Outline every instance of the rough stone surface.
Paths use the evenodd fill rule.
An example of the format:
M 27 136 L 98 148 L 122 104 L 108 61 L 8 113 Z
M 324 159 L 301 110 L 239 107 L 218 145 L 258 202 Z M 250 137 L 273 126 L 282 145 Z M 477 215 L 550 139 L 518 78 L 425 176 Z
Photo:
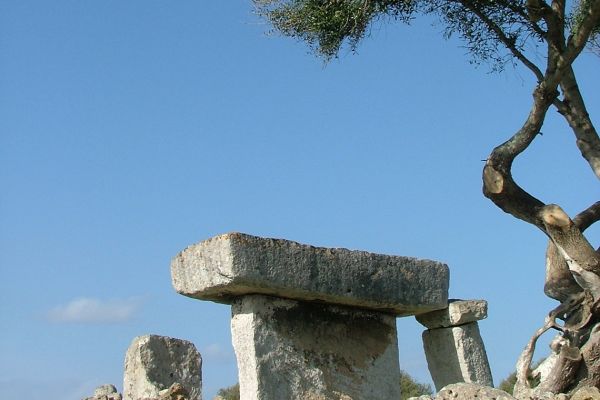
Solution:
M 570 400 L 600 400 L 600 391 L 598 388 L 594 387 L 585 387 L 580 389 L 574 393 Z
M 159 400 L 190 400 L 190 395 L 188 391 L 182 385 L 178 383 L 174 383 L 169 388 L 164 390 L 159 393 Z
M 237 233 L 231 233 L 212 238 L 187 248 L 174 258 L 171 264 L 172 283 L 178 293 L 194 298 L 231 304 L 236 297 L 247 294 L 262 294 L 304 301 L 317 301 L 333 304 L 370 309 L 401 315 L 413 315 L 447 307 L 449 272 L 446 265 L 437 262 L 406 257 L 383 255 L 337 248 L 320 248 L 280 239 L 268 239 Z
M 237 300 L 232 307 L 232 338 L 238 363 L 241 400 L 341 400 L 369 400 L 396 399 L 400 397 L 398 352 L 395 316 L 384 313 L 351 309 L 323 304 L 301 302 L 260 295 L 247 295 Z
M 555 394 L 549 393 L 530 395 L 526 395 L 523 397 L 516 398 L 501 390 L 472 383 L 459 383 L 446 386 L 435 395 L 426 395 L 408 398 L 407 400 L 600 400 L 600 391 L 594 387 L 589 387 L 583 388 L 578 391 L 571 397 L 566 394 Z
M 188 400 L 201 400 L 201 357 L 193 344 L 189 341 L 156 335 L 145 335 L 134 339 L 127 352 L 125 362 L 124 385 L 124 400 L 138 400 L 146 398 L 157 398 L 161 395 L 161 391 L 168 390 L 175 383 L 179 383 L 189 394 Z
M 487 318 L 487 301 L 483 300 L 449 300 L 448 308 L 427 313 L 416 316 L 417 321 L 429 329 L 457 326 L 481 320 Z
M 94 392 L 93 396 L 84 398 L 83 400 L 122 400 L 122 396 L 118 392 L 115 386 L 111 384 L 106 384 L 97 387 Z
M 442 328 L 427 330 L 423 333 L 423 342 L 429 369 L 437 391 L 447 385 L 460 382 L 475 383 L 487 386 L 493 386 L 492 377 L 487 356 L 477 323 L 472 323 L 450 328 Z
M 472 383 L 458 383 L 446 386 L 433 397 L 433 400 L 465 400 L 469 399 L 486 400 L 514 400 L 515 398 L 504 391 L 490 387 Z
M 118 392 L 115 386 L 111 384 L 106 384 L 100 386 L 95 389 L 94 394 L 95 397 L 99 397 L 105 395 L 112 395 Z

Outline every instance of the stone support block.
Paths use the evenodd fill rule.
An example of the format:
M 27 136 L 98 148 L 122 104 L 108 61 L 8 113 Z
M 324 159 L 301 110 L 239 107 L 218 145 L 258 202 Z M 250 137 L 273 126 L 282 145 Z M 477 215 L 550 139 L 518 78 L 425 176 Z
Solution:
M 480 384 L 486 386 L 493 386 L 492 377 L 486 352 L 479 330 L 477 321 L 459 326 L 426 330 L 423 334 L 423 341 L 428 367 L 437 390 L 441 390 L 444 386 L 455 383 L 463 382 Z
M 184 340 L 155 335 L 147 335 L 134 338 L 126 354 L 124 378 L 124 400 L 137 400 L 149 398 L 159 398 L 161 392 L 168 390 L 173 384 L 178 383 L 189 393 L 189 400 L 201 400 L 201 358 L 193 343 Z
M 313 301 L 384 312 L 400 316 L 418 314 L 447 307 L 449 278 L 448 266 L 437 262 L 406 257 L 392 256 L 335 248 L 320 248 L 280 239 L 268 239 L 237 233 L 232 233 L 215 237 L 188 247 L 173 259 L 171 265 L 172 283 L 178 293 L 194 298 L 231 304 L 237 297 L 249 294 L 261 294 L 302 301 Z
M 459 326 L 464 324 L 481 320 L 487 318 L 487 301 L 483 300 L 461 300 L 451 299 L 448 304 L 448 308 L 427 313 L 416 316 L 417 321 L 429 329 L 445 327 Z
M 395 317 L 390 314 L 315 303 L 309 303 L 260 295 L 247 295 L 237 299 L 232 306 L 232 338 L 238 363 L 241 400 L 375 400 L 400 398 L 398 352 Z

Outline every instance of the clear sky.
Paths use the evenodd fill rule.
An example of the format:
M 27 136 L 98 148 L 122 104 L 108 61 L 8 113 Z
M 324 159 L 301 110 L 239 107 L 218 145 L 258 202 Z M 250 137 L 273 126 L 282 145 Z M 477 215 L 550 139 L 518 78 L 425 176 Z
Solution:
M 450 265 L 452 298 L 483 298 L 489 301 L 489 318 L 480 323 L 496 383 L 510 373 L 523 346 L 555 303 L 543 295 L 545 237 L 539 231 L 501 212 L 481 194 L 482 159 L 518 128 L 528 112 L 533 82 L 528 71 L 511 69 L 500 75 L 470 65 L 458 41 L 443 41 L 440 27 L 419 19 L 411 27 L 379 23 L 355 55 L 346 52 L 326 66 L 295 40 L 265 35 L 270 28 L 252 14 L 251 1 L 59 0 L 5 0 L 0 3 L 0 389 L 4 399 L 78 399 L 90 394 L 96 385 L 114 382 L 121 390 L 124 353 L 135 336 L 152 333 L 192 340 L 203 355 L 204 399 L 211 399 L 218 389 L 238 381 L 229 328 L 229 306 L 188 299 L 174 292 L 170 282 L 169 260 L 188 245 L 224 232 L 236 231 L 318 245 L 434 259 Z M 572 216 L 598 199 L 597 180 L 577 152 L 572 135 L 553 110 L 541 136 L 515 167 L 515 178 L 541 200 L 562 204 Z M 398 321 L 401 367 L 420 380 L 429 381 L 420 339 L 421 327 L 410 317 Z M 592 117 L 600 110 L 599 59 L 586 53 L 576 66 Z M 599 229 L 590 232 L 595 244 L 600 241 Z

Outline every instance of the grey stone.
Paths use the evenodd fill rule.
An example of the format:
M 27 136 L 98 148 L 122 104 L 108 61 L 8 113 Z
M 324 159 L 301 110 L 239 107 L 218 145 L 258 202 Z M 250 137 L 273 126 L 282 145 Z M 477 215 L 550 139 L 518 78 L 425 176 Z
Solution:
M 572 395 L 571 400 L 600 400 L 600 391 L 598 388 L 594 387 L 584 387 L 578 390 Z
M 446 265 L 437 262 L 406 257 L 383 255 L 337 248 L 320 248 L 280 239 L 268 239 L 237 233 L 231 233 L 212 238 L 187 248 L 174 258 L 171 264 L 172 283 L 178 293 L 194 298 L 230 304 L 237 297 L 247 294 L 262 294 L 304 301 L 314 301 L 375 310 L 400 315 L 413 315 L 447 307 L 449 272 Z
M 471 399 L 484 400 L 515 400 L 515 398 L 502 390 L 474 383 L 457 383 L 446 386 L 433 397 L 434 400 L 467 400 Z
M 473 323 L 449 328 L 442 328 L 427 330 L 423 333 L 423 341 L 428 366 L 437 391 L 447 385 L 460 382 L 475 383 L 488 386 L 493 386 L 492 377 L 487 356 L 477 323 Z
M 100 386 L 95 389 L 94 394 L 95 397 L 99 397 L 103 395 L 109 395 L 117 393 L 117 390 L 115 386 L 111 384 L 106 384 Z
M 201 358 L 193 343 L 184 340 L 155 335 L 145 335 L 134 339 L 127 352 L 125 360 L 125 366 L 123 395 L 125 400 L 137 400 L 145 398 L 160 398 L 161 392 L 173 387 L 173 384 L 178 383 L 189 393 L 189 400 L 201 400 Z
M 173 383 L 168 389 L 162 390 L 159 394 L 159 400 L 189 400 L 190 396 L 189 392 L 179 383 Z
M 241 400 L 342 400 L 369 400 L 396 399 L 400 397 L 398 352 L 395 317 L 389 314 L 314 303 L 308 303 L 259 295 L 247 295 L 236 300 L 232 307 L 232 338 L 238 364 Z
M 115 386 L 111 384 L 106 384 L 97 387 L 94 392 L 93 396 L 84 398 L 83 400 L 122 400 L 122 396 L 117 390 Z
M 418 315 L 416 317 L 417 321 L 426 327 L 432 329 L 436 328 L 457 326 L 481 320 L 487 318 L 487 301 L 483 300 L 449 300 L 448 308 Z

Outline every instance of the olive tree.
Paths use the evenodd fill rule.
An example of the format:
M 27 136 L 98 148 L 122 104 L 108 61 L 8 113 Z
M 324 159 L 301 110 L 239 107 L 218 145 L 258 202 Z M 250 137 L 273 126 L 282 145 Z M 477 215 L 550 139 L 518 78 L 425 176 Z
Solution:
M 587 109 L 573 66 L 574 62 L 586 47 L 598 53 L 600 30 L 600 0 L 565 1 L 561 0 L 253 0 L 257 13 L 271 22 L 274 31 L 306 42 L 315 53 L 327 60 L 333 59 L 344 46 L 354 50 L 369 33 L 370 28 L 375 21 L 407 22 L 421 15 L 432 15 L 442 22 L 446 36 L 456 35 L 463 39 L 474 61 L 489 63 L 494 71 L 501 71 L 507 66 L 522 64 L 536 79 L 528 116 L 505 141 L 492 150 L 485 163 L 482 175 L 484 195 L 503 211 L 536 227 L 548 237 L 545 294 L 561 303 L 547 317 L 544 325 L 534 334 L 517 362 L 516 396 L 524 398 L 545 392 L 564 393 L 582 386 L 600 386 L 600 249 L 596 250 L 584 236 L 585 230 L 600 219 L 600 202 L 591 205 L 571 219 L 559 205 L 548 203 L 535 197 L 518 184 L 511 171 L 514 160 L 528 148 L 540 132 L 547 114 L 554 107 L 566 120 L 577 147 L 593 173 L 600 179 L 600 139 Z M 536 380 L 531 362 L 538 337 L 551 328 L 560 332 L 553 344 L 554 353 L 545 364 L 543 376 Z M 536 387 L 530 382 L 540 382 Z

